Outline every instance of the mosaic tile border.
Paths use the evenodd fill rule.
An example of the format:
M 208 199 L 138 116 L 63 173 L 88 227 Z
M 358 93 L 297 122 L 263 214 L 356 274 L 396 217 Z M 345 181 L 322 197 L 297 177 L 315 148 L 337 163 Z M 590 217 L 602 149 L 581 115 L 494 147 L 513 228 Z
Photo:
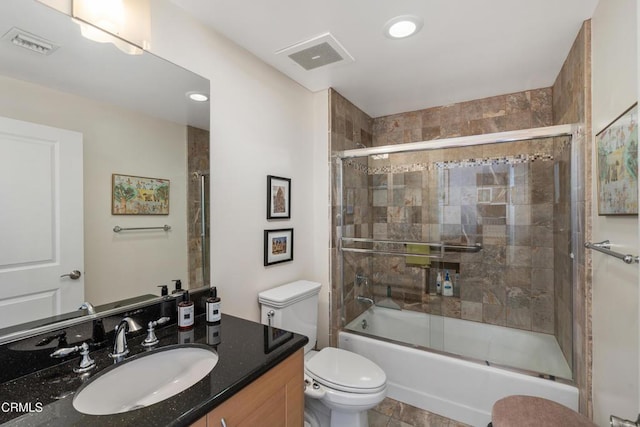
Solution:
M 479 158 L 473 158 L 458 160 L 427 163 L 421 162 L 401 165 L 367 166 L 353 159 L 346 159 L 342 162 L 344 166 L 369 175 L 373 175 L 393 173 L 400 173 L 426 171 L 437 169 L 450 169 L 464 167 L 491 166 L 492 165 L 509 165 L 514 166 L 519 164 L 530 163 L 537 161 L 553 161 L 555 157 L 551 154 L 545 153 L 537 153 L 533 154 L 521 154 L 510 156 Z

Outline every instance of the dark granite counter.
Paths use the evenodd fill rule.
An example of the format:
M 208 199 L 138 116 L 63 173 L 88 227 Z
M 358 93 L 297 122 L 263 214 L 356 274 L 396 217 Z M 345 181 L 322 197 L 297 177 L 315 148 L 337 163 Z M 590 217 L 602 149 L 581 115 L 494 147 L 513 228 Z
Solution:
M 81 414 L 73 408 L 72 403 L 75 391 L 85 382 L 113 363 L 108 356 L 109 348 L 92 351 L 91 356 L 97 363 L 97 368 L 84 377 L 71 371 L 79 363 L 80 355 L 71 356 L 62 363 L 8 381 L 0 385 L 0 422 L 10 426 L 187 426 L 196 421 L 250 383 L 305 345 L 309 341 L 306 337 L 272 328 L 253 322 L 224 314 L 219 327 L 207 325 L 203 315 L 196 316 L 196 326 L 191 331 L 183 332 L 174 324 L 158 328 L 156 334 L 160 341 L 156 349 L 175 344 L 194 344 L 215 348 L 220 360 L 210 373 L 192 387 L 170 398 L 147 407 L 120 414 L 98 416 Z M 130 353 L 127 360 L 147 351 L 140 345 L 145 337 L 144 332 L 128 338 Z M 3 370 L 11 368 L 3 363 Z M 213 336 L 217 332 L 218 338 Z

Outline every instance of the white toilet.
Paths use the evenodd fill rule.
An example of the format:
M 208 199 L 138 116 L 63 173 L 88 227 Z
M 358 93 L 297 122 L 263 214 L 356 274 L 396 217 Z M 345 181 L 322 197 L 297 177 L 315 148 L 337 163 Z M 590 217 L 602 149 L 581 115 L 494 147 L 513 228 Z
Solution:
M 321 285 L 310 281 L 300 280 L 259 293 L 262 323 L 305 335 L 309 338 L 309 342 L 305 347 L 305 420 L 312 425 L 316 423 L 322 427 L 368 427 L 367 411 L 382 401 L 386 395 L 386 375 L 383 370 L 371 361 L 357 354 L 341 349 L 330 347 L 317 351 L 312 350 L 316 343 L 317 331 L 318 295 Z

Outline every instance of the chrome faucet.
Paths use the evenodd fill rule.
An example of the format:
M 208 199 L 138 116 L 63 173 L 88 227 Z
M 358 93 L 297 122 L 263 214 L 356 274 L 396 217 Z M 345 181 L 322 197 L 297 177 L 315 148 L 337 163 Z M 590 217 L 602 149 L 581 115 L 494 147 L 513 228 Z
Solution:
M 87 310 L 87 314 L 91 315 L 96 313 L 94 306 L 89 302 L 85 302 L 77 309 L 80 310 Z
M 360 302 L 364 302 L 368 303 L 372 305 L 375 305 L 375 303 L 373 299 L 371 298 L 365 297 L 361 295 L 356 296 L 356 300 Z
M 134 332 L 141 329 L 141 326 L 134 320 L 128 317 L 124 317 L 115 328 L 113 352 L 108 355 L 113 359 L 115 363 L 121 362 L 129 352 L 126 339 L 126 333 L 130 331 Z

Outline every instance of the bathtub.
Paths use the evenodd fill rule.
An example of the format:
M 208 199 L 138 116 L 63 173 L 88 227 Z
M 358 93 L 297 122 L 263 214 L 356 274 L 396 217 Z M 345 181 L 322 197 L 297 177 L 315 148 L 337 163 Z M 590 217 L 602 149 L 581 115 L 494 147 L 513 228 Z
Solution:
M 562 404 L 574 410 L 578 409 L 578 388 L 559 378 L 569 378 L 571 372 L 553 336 L 409 311 L 372 307 L 347 325 L 344 330 L 339 332 L 338 346 L 365 356 L 380 366 L 387 375 L 388 397 L 467 424 L 485 427 L 490 421 L 492 404 L 504 396 L 522 394 L 544 397 Z M 542 374 L 547 378 L 542 378 L 531 372 L 519 371 L 522 369 Z M 518 369 L 506 369 L 495 365 L 502 365 Z

